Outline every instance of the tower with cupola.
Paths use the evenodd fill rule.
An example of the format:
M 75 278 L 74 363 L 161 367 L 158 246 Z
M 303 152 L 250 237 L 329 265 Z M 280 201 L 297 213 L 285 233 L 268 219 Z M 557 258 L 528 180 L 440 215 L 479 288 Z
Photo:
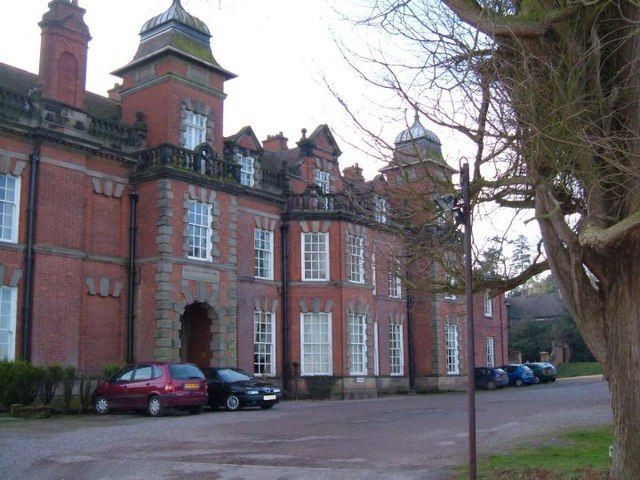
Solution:
M 224 83 L 236 76 L 219 65 L 213 54 L 210 43 L 211 32 L 205 23 L 186 11 L 179 0 L 174 0 L 168 10 L 147 21 L 141 29 L 139 47 L 132 61 L 113 73 L 123 79 L 122 86 L 111 93 L 121 99 L 124 120 L 131 123 L 143 117 L 148 129 L 148 143 L 151 148 L 166 143 L 191 149 L 206 142 L 218 153 L 222 154 L 223 123 Z

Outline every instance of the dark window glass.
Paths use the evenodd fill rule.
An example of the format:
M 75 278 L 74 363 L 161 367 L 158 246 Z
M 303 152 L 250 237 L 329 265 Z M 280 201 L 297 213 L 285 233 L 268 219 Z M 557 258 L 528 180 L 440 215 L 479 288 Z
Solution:
M 248 381 L 252 380 L 252 376 L 242 370 L 228 369 L 222 369 L 218 370 L 218 374 L 224 382 L 231 383 L 241 381 Z
M 205 377 L 201 370 L 197 367 L 193 365 L 187 364 L 171 364 L 169 368 L 172 378 L 180 380 L 185 379 L 204 379 Z

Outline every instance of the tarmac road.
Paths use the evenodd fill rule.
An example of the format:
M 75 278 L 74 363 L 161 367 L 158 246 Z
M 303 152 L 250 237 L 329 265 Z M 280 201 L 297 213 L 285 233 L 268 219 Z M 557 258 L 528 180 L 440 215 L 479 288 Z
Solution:
M 253 410 L 204 412 L 193 417 L 179 413 L 157 419 L 127 413 L 105 416 L 58 417 L 48 420 L 0 419 L 0 478 L 5 480 L 146 479 L 225 480 L 258 478 L 262 480 L 307 479 L 448 479 L 451 466 L 466 462 L 466 396 L 460 392 L 434 395 L 399 396 L 360 401 L 286 402 L 269 411 Z M 611 423 L 610 394 L 601 377 L 585 377 L 529 387 L 513 388 L 490 392 L 477 392 L 478 447 L 480 454 L 495 452 L 514 445 L 537 443 L 565 428 Z

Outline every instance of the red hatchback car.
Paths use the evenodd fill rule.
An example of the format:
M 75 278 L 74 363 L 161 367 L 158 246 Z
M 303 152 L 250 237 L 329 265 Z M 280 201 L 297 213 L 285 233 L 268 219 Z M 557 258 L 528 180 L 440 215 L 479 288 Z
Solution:
M 152 417 L 162 416 L 165 408 L 183 408 L 194 414 L 200 413 L 203 407 L 208 401 L 206 377 L 196 365 L 186 363 L 142 362 L 128 365 L 111 378 L 99 385 L 93 394 L 93 404 L 98 414 L 106 414 L 115 409 L 144 410 Z

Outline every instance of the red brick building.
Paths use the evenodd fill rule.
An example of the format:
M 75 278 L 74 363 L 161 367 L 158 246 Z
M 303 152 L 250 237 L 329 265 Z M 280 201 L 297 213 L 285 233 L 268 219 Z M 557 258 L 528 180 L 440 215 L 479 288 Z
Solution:
M 304 392 L 309 377 L 336 376 L 335 395 L 348 396 L 374 395 L 381 391 L 454 387 L 463 383 L 466 329 L 464 303 L 460 297 L 407 291 L 396 258 L 402 254 L 403 243 L 390 214 L 397 206 L 387 194 L 406 168 L 387 169 L 373 181 L 365 181 L 357 164 L 341 173 L 338 161 L 341 151 L 326 124 L 303 134 L 293 148 L 281 133 L 260 142 L 250 126 L 229 137 L 223 137 L 224 84 L 236 76 L 217 63 L 211 49 L 209 28 L 175 1 L 168 10 L 145 23 L 134 59 L 114 73 L 123 79 L 107 98 L 85 91 L 89 31 L 77 0 L 52 0 L 43 18 L 39 74 L 0 65 L 0 357 L 71 364 L 86 372 L 98 372 L 105 364 L 147 359 L 184 359 L 200 365 L 234 365 L 284 382 L 289 389 Z M 477 297 L 477 365 L 506 362 L 506 314 L 503 297 L 486 300 Z M 435 160 L 426 163 L 433 173 L 450 177 L 452 172 L 441 159 L 439 139 L 417 122 L 396 139 L 398 151 L 424 143 Z M 435 270 L 415 274 L 443 275 Z

